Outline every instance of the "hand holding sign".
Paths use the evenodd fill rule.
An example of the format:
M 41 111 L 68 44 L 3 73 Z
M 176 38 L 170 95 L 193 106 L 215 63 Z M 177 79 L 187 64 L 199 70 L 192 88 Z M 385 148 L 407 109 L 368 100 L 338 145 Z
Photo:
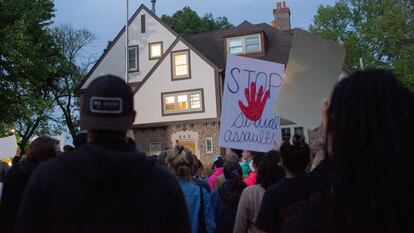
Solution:
M 249 88 L 245 88 L 245 96 L 248 104 L 247 108 L 243 103 L 243 102 L 239 100 L 239 106 L 241 110 L 244 114 L 249 120 L 256 121 L 260 119 L 267 101 L 268 101 L 270 95 L 270 91 L 268 89 L 266 92 L 263 98 L 263 86 L 260 86 L 259 90 L 257 94 L 257 99 L 256 96 L 256 83 L 252 82 L 250 86 L 250 91 Z

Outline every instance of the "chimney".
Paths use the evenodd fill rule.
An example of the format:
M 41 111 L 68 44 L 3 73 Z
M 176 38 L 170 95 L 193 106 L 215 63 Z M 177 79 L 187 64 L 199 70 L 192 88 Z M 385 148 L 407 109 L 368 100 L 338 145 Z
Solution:
M 155 14 L 156 13 L 155 8 L 156 0 L 151 0 L 152 6 L 152 12 Z
M 274 21 L 272 21 L 272 25 L 274 28 L 284 31 L 282 30 L 287 30 L 291 29 L 291 24 L 290 17 L 291 13 L 289 8 L 286 6 L 286 2 L 287 1 L 283 0 L 283 4 L 279 1 L 281 0 L 277 0 L 276 9 L 273 10 L 274 17 Z
M 278 1 L 277 4 L 277 9 L 281 9 L 282 7 L 282 5 L 280 1 Z

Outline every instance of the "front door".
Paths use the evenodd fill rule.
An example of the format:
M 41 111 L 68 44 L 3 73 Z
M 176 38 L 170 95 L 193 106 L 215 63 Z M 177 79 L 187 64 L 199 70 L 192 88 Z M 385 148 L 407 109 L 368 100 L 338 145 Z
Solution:
M 190 140 L 192 139 L 188 140 L 178 140 L 177 142 L 178 144 L 187 148 L 191 150 L 194 155 L 196 153 L 195 150 L 196 152 L 195 148 L 195 144 L 194 140 Z

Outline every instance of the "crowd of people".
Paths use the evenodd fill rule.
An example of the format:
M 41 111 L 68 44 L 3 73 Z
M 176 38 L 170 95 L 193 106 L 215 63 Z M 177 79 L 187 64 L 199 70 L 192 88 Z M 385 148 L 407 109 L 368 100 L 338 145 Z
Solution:
M 382 70 L 368 70 L 355 73 L 337 83 L 330 100 L 324 102 L 322 112 L 322 126 L 325 142 L 315 158 L 303 135 L 297 134 L 266 153 L 228 148 L 226 154 L 214 156 L 209 164 L 204 164 L 188 148 L 178 145 L 154 158 L 137 151 L 135 142 L 126 136 L 126 132 L 131 126 L 136 114 L 133 108 L 133 95 L 129 86 L 118 77 L 108 75 L 97 78 L 88 86 L 81 109 L 81 128 L 87 130 L 74 140 L 74 148 L 67 147 L 63 153 L 59 153 L 57 140 L 45 136 L 39 137 L 31 143 L 26 158 L 15 163 L 7 172 L 0 174 L 3 182 L 3 188 L 0 205 L 0 232 L 11 233 L 81 232 L 124 233 L 128 232 L 227 233 L 260 233 L 264 232 L 299 233 L 405 233 L 414 232 L 414 194 L 412 169 L 414 165 L 414 95 L 400 83 L 392 73 Z

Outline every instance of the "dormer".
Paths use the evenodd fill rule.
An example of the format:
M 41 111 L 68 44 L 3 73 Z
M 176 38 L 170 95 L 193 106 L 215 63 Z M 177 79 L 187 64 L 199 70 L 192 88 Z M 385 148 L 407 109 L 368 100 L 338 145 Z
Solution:
M 225 51 L 226 55 L 239 55 L 253 57 L 260 57 L 265 55 L 265 47 L 266 49 L 265 40 L 265 35 L 263 31 L 259 28 L 246 21 L 237 27 L 236 31 L 230 34 L 224 34 L 225 47 Z

